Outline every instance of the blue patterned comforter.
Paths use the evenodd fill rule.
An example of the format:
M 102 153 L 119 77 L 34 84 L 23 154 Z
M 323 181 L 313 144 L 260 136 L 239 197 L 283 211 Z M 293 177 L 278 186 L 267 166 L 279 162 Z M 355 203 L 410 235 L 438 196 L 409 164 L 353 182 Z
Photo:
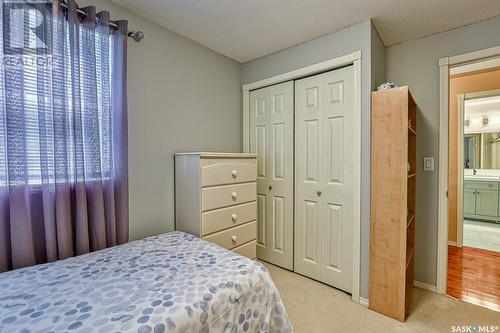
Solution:
M 122 332 L 156 333 L 171 332 L 292 332 L 292 328 L 279 295 L 267 270 L 263 265 L 185 233 L 172 232 L 58 262 L 30 267 L 0 274 L 0 332 L 97 332 L 101 333 Z

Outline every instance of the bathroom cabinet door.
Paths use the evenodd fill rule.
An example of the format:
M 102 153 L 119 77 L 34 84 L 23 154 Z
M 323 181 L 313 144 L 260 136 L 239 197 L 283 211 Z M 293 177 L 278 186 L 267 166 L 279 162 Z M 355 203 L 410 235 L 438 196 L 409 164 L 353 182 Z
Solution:
M 493 216 L 498 216 L 498 191 L 490 190 L 486 190 L 480 189 L 482 190 L 476 190 L 476 215 Z
M 475 194 L 476 190 L 472 189 L 465 189 L 464 191 L 464 195 L 463 199 L 464 203 L 463 204 L 464 214 L 467 215 L 474 215 L 476 210 L 476 196 Z

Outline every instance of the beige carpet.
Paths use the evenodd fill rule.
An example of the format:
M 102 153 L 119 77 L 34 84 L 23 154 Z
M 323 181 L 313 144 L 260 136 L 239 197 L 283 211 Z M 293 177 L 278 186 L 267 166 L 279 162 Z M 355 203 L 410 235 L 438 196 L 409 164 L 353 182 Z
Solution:
M 495 327 L 500 327 L 500 313 L 484 308 L 416 288 L 414 290 L 410 314 L 406 322 L 402 323 L 374 312 L 363 306 L 352 302 L 348 294 L 297 274 L 266 263 L 282 298 L 296 333 L 364 332 L 452 332 L 452 325 L 491 325 Z M 500 332 L 498 328 L 493 332 Z

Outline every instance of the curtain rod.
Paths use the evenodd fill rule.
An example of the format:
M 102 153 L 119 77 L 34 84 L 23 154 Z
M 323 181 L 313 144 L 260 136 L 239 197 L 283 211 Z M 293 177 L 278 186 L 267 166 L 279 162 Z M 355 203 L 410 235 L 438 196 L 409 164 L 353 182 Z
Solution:
M 128 30 L 127 35 L 129 37 L 133 38 L 135 42 L 140 42 L 144 37 L 144 33 L 141 31 Z M 77 9 L 77 13 L 83 16 L 87 16 L 87 14 L 84 10 L 80 9 Z M 109 22 L 109 26 L 114 28 L 117 29 L 118 25 L 112 22 Z M 68 10 L 68 6 L 65 2 L 61 2 L 61 7 L 66 8 L 64 9 Z M 96 20 L 97 22 L 97 17 Z

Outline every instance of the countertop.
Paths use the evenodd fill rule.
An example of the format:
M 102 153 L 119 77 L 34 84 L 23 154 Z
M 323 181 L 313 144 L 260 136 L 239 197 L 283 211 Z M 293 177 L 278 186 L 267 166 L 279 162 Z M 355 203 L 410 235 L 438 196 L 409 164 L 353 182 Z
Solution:
M 493 176 L 475 175 L 465 175 L 464 178 L 465 181 L 498 181 L 496 182 L 500 181 L 500 177 L 498 176 Z

